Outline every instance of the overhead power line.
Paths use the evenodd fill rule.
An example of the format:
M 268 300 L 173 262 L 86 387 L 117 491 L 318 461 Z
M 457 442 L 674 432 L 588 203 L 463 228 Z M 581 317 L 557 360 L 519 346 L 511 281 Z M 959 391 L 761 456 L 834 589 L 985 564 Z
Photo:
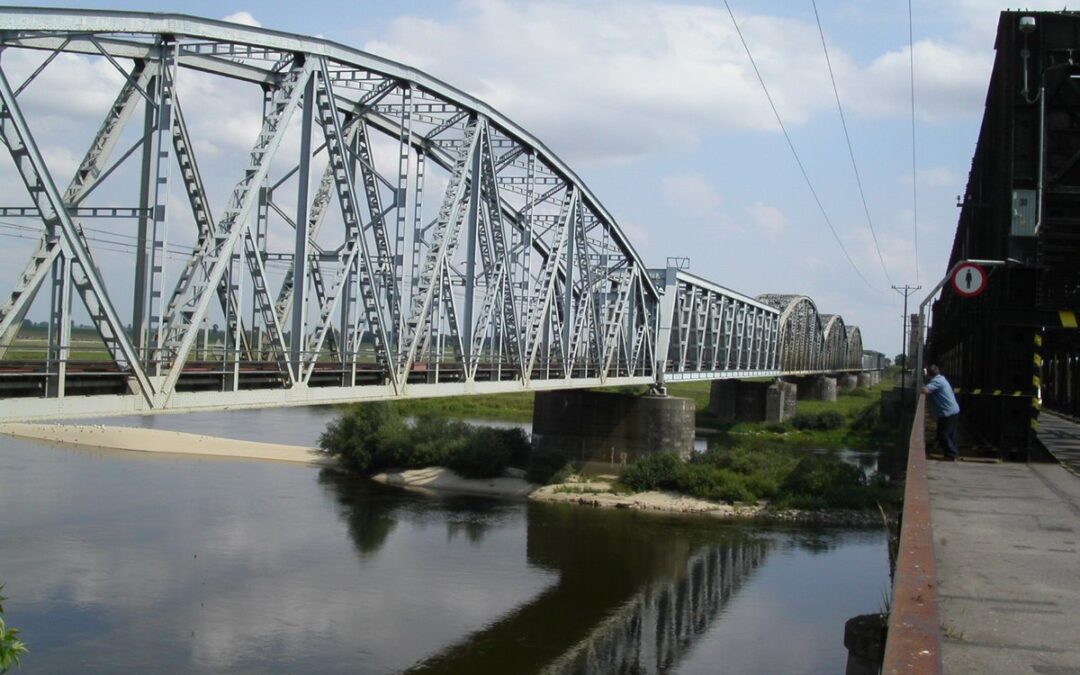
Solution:
M 816 0 L 812 0 L 815 17 L 836 102 L 850 159 L 867 222 L 881 266 L 889 285 L 893 286 L 893 281 L 885 263 L 878 239 L 876 235 L 856 160 L 840 97 L 825 38 L 819 13 L 816 4 Z
M 872 290 L 881 291 L 868 281 L 854 261 L 844 245 L 824 208 L 816 190 L 785 126 L 763 78 L 731 9 L 728 0 L 723 1 L 738 36 L 746 53 L 790 150 L 801 173 L 821 213 L 833 236 L 850 265 L 862 281 Z

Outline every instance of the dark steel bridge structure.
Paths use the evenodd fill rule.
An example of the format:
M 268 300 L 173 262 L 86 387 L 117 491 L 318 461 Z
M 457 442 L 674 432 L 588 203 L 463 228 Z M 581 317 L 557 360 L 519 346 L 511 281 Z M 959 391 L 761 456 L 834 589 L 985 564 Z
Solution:
M 1040 407 L 1080 416 L 1080 339 L 1076 319 L 1080 304 L 1080 64 L 1080 12 L 1002 12 L 995 41 L 996 55 L 982 124 L 952 248 L 950 266 L 968 259 L 998 260 L 1001 264 L 990 269 L 986 293 L 964 298 L 947 284 L 933 307 L 925 360 L 938 363 L 957 389 L 967 432 L 977 442 L 1000 449 L 1003 455 L 1024 458 L 1034 445 Z
M 863 370 L 860 331 L 800 294 L 747 297 L 675 266 L 650 269 L 599 199 L 572 170 L 538 139 L 490 106 L 420 71 L 326 40 L 183 15 L 0 7 L 0 195 L 0 233 L 8 237 L 0 303 L 0 421 L 476 394 Z

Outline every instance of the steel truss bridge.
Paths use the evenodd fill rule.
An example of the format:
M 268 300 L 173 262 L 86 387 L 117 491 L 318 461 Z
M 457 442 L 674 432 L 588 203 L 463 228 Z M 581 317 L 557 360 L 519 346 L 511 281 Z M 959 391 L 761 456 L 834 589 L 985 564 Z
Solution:
M 975 297 L 964 297 L 947 284 L 933 306 L 925 361 L 938 363 L 957 391 L 967 433 L 974 442 L 999 449 L 1002 455 L 1025 459 L 1034 448 L 1041 404 L 1060 413 L 1080 416 L 1080 332 L 1076 331 L 1080 299 L 1080 67 L 1075 57 L 1080 45 L 1080 12 L 1002 11 L 995 43 L 996 56 L 986 99 L 986 108 L 957 225 L 949 267 L 968 259 L 1000 261 L 1002 265 L 988 268 L 987 291 Z
M 414 69 L 327 41 L 189 16 L 144 13 L 0 8 L 0 140 L 5 145 L 0 229 L 16 242 L 5 250 L 9 290 L 0 309 L 0 421 L 232 407 L 256 407 L 862 370 L 861 335 L 838 316 L 820 314 L 812 299 L 797 294 L 748 297 L 676 268 L 649 269 L 610 213 L 569 167 L 529 133 L 483 102 Z M 66 171 L 58 147 L 68 147 L 84 128 L 86 153 Z M 106 95 L 96 108 L 81 100 Z

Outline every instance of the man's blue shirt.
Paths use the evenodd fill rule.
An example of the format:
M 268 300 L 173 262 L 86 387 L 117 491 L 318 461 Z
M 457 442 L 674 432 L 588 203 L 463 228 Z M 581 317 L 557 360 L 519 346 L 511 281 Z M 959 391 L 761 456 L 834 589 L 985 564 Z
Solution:
M 957 414 L 961 411 L 955 397 L 952 388 L 943 375 L 939 374 L 930 379 L 926 384 L 930 404 L 934 412 L 937 417 L 946 417 Z

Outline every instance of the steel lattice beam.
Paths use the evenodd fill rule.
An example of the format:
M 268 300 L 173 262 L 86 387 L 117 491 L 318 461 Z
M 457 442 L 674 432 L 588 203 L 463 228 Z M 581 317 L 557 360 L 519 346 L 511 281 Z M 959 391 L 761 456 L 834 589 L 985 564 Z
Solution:
M 0 214 L 23 218 L 41 237 L 0 310 L 0 391 L 6 419 L 339 402 L 353 400 L 651 383 L 660 380 L 781 374 L 793 339 L 779 309 L 678 270 L 649 270 L 612 216 L 571 169 L 534 137 L 488 105 L 414 69 L 324 40 L 179 15 L 0 7 L 2 133 L 24 184 L 3 191 L 15 203 L 0 206 Z M 18 75 L 27 90 L 41 85 L 40 73 L 64 66 L 59 54 L 107 62 L 124 80 L 101 120 L 83 120 L 98 131 L 67 191 L 61 195 L 35 140 L 33 111 L 25 112 L 6 78 Z M 223 159 L 207 148 L 206 90 L 237 108 L 261 106 L 262 118 L 247 152 Z M 19 343 L 30 359 L 3 359 L 25 319 L 39 316 L 47 310 L 47 339 L 38 359 L 30 337 Z M 844 348 L 815 348 L 811 358 L 853 350 L 850 328 L 839 323 Z M 97 344 L 72 327 L 85 314 L 98 332 Z M 37 67 L 25 77 L 13 54 L 39 55 Z M 87 231 L 77 218 L 100 218 L 110 229 Z M 103 264 L 100 259 L 132 249 L 129 262 Z M 170 189 L 185 196 L 188 208 L 169 207 Z M 117 307 L 132 307 L 132 326 L 120 322 Z M 98 359 L 75 358 L 77 340 Z M 832 367 L 832 357 L 799 367 Z M 127 122 L 142 111 L 142 132 Z

